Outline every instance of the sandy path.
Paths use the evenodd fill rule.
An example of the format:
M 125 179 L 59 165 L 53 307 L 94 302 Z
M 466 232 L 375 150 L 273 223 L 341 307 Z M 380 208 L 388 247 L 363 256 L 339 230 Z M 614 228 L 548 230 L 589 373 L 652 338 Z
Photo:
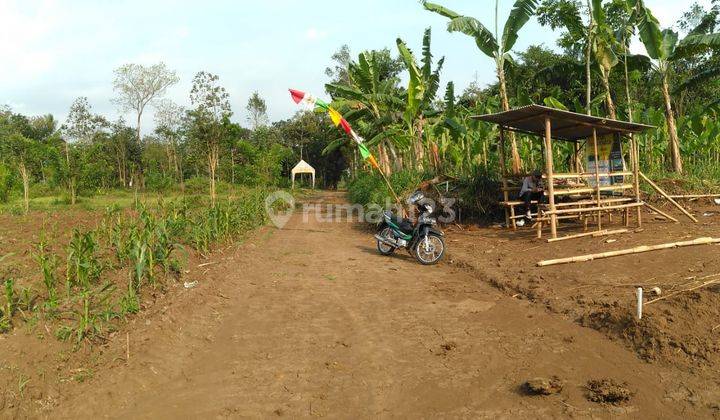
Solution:
M 404 254 L 383 258 L 375 252 L 371 235 L 350 223 L 306 223 L 296 214 L 284 230 L 268 229 L 229 254 L 207 272 L 199 287 L 188 291 L 182 300 L 138 322 L 133 331 L 133 354 L 129 367 L 119 362 L 97 372 L 92 380 L 67 390 L 53 414 L 63 417 L 202 418 L 289 416 L 372 417 L 563 417 L 573 413 L 580 417 L 628 414 L 632 417 L 673 417 L 688 407 L 671 399 L 662 378 L 671 376 L 664 369 L 639 361 L 635 355 L 594 331 L 573 324 L 524 301 L 513 299 L 448 263 L 424 268 Z M 592 378 L 610 378 L 627 382 L 638 395 L 626 406 L 614 407 L 587 402 L 583 385 Z M 547 397 L 524 396 L 518 386 L 530 377 L 557 375 L 566 382 L 562 394 Z M 341 196 L 325 193 L 320 200 L 339 200 Z M 123 352 L 120 342 L 106 352 Z

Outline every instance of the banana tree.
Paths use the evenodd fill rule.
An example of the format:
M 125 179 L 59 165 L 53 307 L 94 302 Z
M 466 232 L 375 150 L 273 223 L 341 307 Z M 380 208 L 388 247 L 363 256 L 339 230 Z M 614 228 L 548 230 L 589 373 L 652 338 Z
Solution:
M 409 78 L 407 90 L 407 100 L 403 116 L 410 133 L 414 138 L 414 149 L 416 164 L 421 170 L 424 158 L 424 147 L 423 143 L 424 127 L 426 122 L 425 113 L 432 110 L 432 102 L 435 98 L 439 86 L 440 74 L 444 61 L 444 57 L 438 61 L 436 69 L 432 70 L 432 55 L 430 50 L 431 38 L 431 29 L 427 28 L 424 34 L 422 52 L 422 67 L 419 67 L 414 55 L 402 39 L 398 38 L 396 41 L 399 53 L 409 73 Z M 430 150 L 433 164 L 437 170 L 439 164 L 436 147 L 430 138 L 426 136 Z
M 658 21 L 641 0 L 628 0 L 635 8 L 637 16 L 637 24 L 640 36 L 648 55 L 653 61 L 653 68 L 658 74 L 661 80 L 661 89 L 664 101 L 666 121 L 669 141 L 670 156 L 673 170 L 679 174 L 683 172 L 683 168 L 680 144 L 670 91 L 670 76 L 675 62 L 695 56 L 713 48 L 720 48 L 720 33 L 707 34 L 707 25 L 702 22 L 686 36 L 683 40 L 679 40 L 678 33 L 670 29 L 661 30 Z M 706 75 L 709 77 L 720 74 L 720 68 L 714 74 Z
M 613 119 L 617 119 L 616 108 L 612 97 L 609 80 L 611 71 L 619 62 L 615 50 L 618 46 L 615 35 L 612 29 L 608 24 L 601 0 L 592 0 L 591 11 L 592 17 L 592 21 L 590 33 L 591 48 L 600 73 L 601 79 L 605 93 L 605 100 L 609 116 Z
M 540 0 L 516 0 L 503 29 L 502 37 L 499 37 L 497 28 L 498 24 L 498 16 L 499 0 L 496 0 L 495 9 L 495 35 L 475 18 L 461 15 L 440 5 L 423 1 L 425 9 L 441 15 L 449 19 L 448 32 L 461 32 L 474 38 L 477 47 L 486 55 L 495 61 L 502 107 L 506 111 L 510 109 L 507 91 L 505 72 L 505 63 L 512 60 L 509 53 L 517 41 L 519 32 L 535 12 Z M 512 172 L 519 173 L 522 165 L 515 136 L 511 134 Z
M 377 146 L 379 163 L 383 171 L 388 175 L 391 171 L 391 160 L 395 162 L 397 170 L 402 161 L 398 159 L 397 146 L 404 147 L 404 144 L 398 144 L 405 138 L 387 135 L 387 130 L 397 123 L 404 104 L 397 85 L 399 80 L 394 77 L 381 79 L 381 65 L 376 51 L 370 51 L 359 54 L 358 61 L 348 64 L 349 85 L 336 83 L 326 85 L 326 90 L 333 96 L 333 106 L 343 112 L 346 119 L 356 127 L 362 135 L 368 139 L 368 145 Z M 330 144 L 326 149 L 327 153 L 340 145 L 340 139 Z

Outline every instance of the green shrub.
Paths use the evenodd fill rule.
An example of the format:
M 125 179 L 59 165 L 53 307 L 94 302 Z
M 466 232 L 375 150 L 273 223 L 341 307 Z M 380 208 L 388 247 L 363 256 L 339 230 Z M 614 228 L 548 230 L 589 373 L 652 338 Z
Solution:
M 39 182 L 37 183 L 31 184 L 30 189 L 30 198 L 48 197 L 56 195 L 57 191 L 48 184 L 43 182 Z
M 15 183 L 16 177 L 13 171 L 4 164 L 0 163 L 0 202 L 4 203 L 8 202 Z
M 210 188 L 210 179 L 205 177 L 194 177 L 185 181 L 185 193 L 191 195 L 205 195 L 209 194 Z M 216 194 L 222 194 L 226 193 L 231 190 L 232 186 L 228 183 L 223 181 L 216 181 Z
M 375 172 L 362 172 L 354 179 L 348 182 L 348 196 L 352 202 L 366 206 L 370 204 L 376 204 L 384 206 L 388 199 L 392 202 L 394 199 L 381 176 Z M 418 188 L 422 180 L 426 178 L 424 174 L 417 171 L 406 170 L 392 174 L 389 181 L 398 196 L 402 199 Z
M 148 191 L 159 192 L 164 192 L 172 190 L 175 185 L 175 180 L 171 177 L 158 172 L 150 172 L 145 179 L 145 186 Z

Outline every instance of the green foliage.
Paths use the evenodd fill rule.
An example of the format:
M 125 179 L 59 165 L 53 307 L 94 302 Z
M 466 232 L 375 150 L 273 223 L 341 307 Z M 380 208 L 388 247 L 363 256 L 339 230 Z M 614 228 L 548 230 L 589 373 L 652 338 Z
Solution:
M 372 204 L 379 205 L 384 207 L 388 204 L 393 204 L 392 196 L 388 190 L 386 185 L 380 176 L 374 173 L 361 173 L 354 179 L 348 182 L 348 195 L 350 200 L 354 203 L 362 204 L 366 206 Z M 425 174 L 411 170 L 407 170 L 394 173 L 390 178 L 390 182 L 398 195 L 403 196 L 415 190 L 423 179 Z

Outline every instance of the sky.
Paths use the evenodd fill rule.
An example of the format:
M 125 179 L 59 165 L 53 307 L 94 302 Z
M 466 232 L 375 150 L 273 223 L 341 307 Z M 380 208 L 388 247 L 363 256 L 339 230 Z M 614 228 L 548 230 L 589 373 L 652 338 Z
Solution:
M 494 63 L 477 49 L 472 39 L 462 34 L 446 32 L 446 18 L 423 10 L 418 0 L 364 0 L 360 2 L 334 2 L 314 0 L 207 0 L 203 1 L 139 0 L 0 0 L 0 103 L 26 115 L 52 114 L 63 122 L 75 97 L 86 96 L 95 112 L 113 119 L 123 116 L 128 121 L 135 121 L 131 115 L 121 113 L 111 101 L 114 95 L 112 88 L 113 70 L 126 63 L 151 64 L 162 62 L 177 72 L 180 82 L 168 90 L 166 97 L 183 106 L 188 106 L 192 78 L 199 70 L 217 74 L 230 95 L 235 121 L 247 125 L 245 105 L 252 92 L 257 91 L 266 99 L 270 122 L 290 118 L 298 109 L 287 93 L 288 88 L 303 90 L 322 97 L 328 78 L 323 70 L 331 64 L 331 55 L 343 44 L 349 44 L 353 56 L 362 51 L 387 47 L 396 52 L 396 38 L 400 37 L 419 55 L 424 28 L 432 27 L 432 50 L 436 58 L 446 56 L 441 85 L 453 80 L 459 93 L 474 80 L 482 86 L 494 81 Z M 460 13 L 476 17 L 489 28 L 494 28 L 494 2 L 490 0 L 437 0 L 441 4 Z M 695 0 L 645 0 L 664 27 L 673 25 Z M 514 50 L 537 44 L 554 47 L 557 34 L 531 20 L 523 29 Z M 500 21 L 501 29 L 514 1 L 501 0 Z M 148 134 L 154 125 L 151 108 L 143 118 L 143 132 Z M 696 0 L 708 8 L 712 0 Z M 643 52 L 638 42 L 633 49 Z

